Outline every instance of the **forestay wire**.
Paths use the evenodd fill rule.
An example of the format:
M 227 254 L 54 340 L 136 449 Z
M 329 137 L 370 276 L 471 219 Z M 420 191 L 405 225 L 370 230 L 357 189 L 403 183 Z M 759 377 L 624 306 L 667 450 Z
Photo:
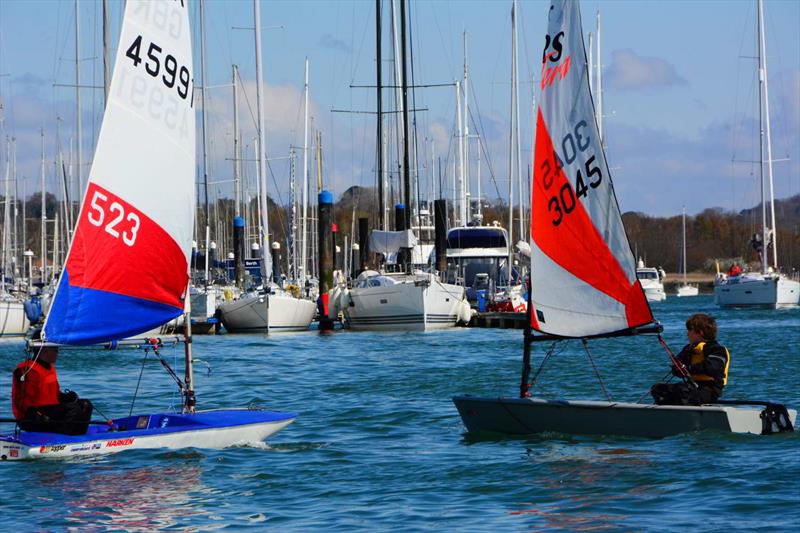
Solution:
M 582 343 L 588 358 L 594 370 L 596 376 L 607 401 L 611 402 L 613 401 L 610 395 L 607 390 L 597 367 L 594 361 L 588 346 L 588 342 L 585 338 L 581 339 Z
M 528 390 L 532 389 L 536 383 L 539 376 L 550 357 L 554 354 L 558 341 L 554 341 L 548 350 L 541 362 L 534 375 L 530 381 L 528 385 Z

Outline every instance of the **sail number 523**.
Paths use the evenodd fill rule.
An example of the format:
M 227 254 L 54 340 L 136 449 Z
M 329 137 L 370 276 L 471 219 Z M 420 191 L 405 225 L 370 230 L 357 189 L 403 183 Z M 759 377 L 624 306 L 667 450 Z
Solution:
M 107 211 L 109 220 L 106 224 L 104 228 L 107 233 L 116 238 L 122 238 L 122 241 L 128 246 L 133 246 L 136 240 L 138 230 L 140 226 L 140 217 L 134 212 L 128 212 L 126 216 L 124 207 L 119 203 L 113 200 L 109 205 L 107 196 L 99 191 L 95 191 L 90 202 L 90 209 L 88 212 L 88 219 L 91 224 L 98 227 L 102 227 L 106 221 L 106 217 Z M 116 228 L 123 220 L 129 223 L 129 227 L 121 232 Z

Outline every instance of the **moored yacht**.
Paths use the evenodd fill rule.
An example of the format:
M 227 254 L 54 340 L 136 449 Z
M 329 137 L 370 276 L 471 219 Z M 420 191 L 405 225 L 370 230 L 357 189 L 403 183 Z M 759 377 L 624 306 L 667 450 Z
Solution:
M 419 271 L 409 274 L 385 274 L 369 270 L 361 273 L 354 282 L 353 287 L 341 295 L 338 306 L 343 312 L 351 330 L 424 331 L 454 327 L 460 318 L 468 320 L 469 311 L 464 296 L 464 287 L 441 282 L 436 275 Z

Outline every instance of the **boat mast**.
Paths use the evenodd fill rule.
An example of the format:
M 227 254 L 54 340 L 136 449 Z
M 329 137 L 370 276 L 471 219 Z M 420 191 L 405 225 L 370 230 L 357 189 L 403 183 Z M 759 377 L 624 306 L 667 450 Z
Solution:
M 242 199 L 241 186 L 241 164 L 239 128 L 238 95 L 238 85 L 237 81 L 238 73 L 238 67 L 234 64 L 232 67 L 232 81 L 233 103 L 233 140 L 234 148 L 233 153 L 234 163 L 233 167 L 234 175 L 234 199 L 235 203 L 234 208 L 234 217 L 241 217 L 241 203 Z
M 383 154 L 384 144 L 383 140 L 382 83 L 382 59 L 381 36 L 382 32 L 381 13 L 381 0 L 376 0 L 376 83 L 377 127 L 376 140 L 377 162 L 376 166 L 378 193 L 378 202 L 380 213 L 378 224 L 381 231 L 385 230 L 387 226 L 386 215 L 384 183 L 383 160 Z
M 759 48 L 759 86 L 761 90 L 761 101 L 763 101 L 763 124 L 760 135 L 766 140 L 766 159 L 769 189 L 770 219 L 771 229 L 766 226 L 766 205 L 764 201 L 764 192 L 763 169 L 764 164 L 763 151 L 761 155 L 762 197 L 763 247 L 762 272 L 766 273 L 766 264 L 768 260 L 768 244 L 767 237 L 771 235 L 771 240 L 773 253 L 772 258 L 772 265 L 776 272 L 778 267 L 777 258 L 777 234 L 774 203 L 773 174 L 769 108 L 768 89 L 768 77 L 766 55 L 766 47 L 764 31 L 763 10 L 763 0 L 758 0 Z
M 463 159 L 464 163 L 463 174 L 463 182 L 464 186 L 463 193 L 463 199 L 465 207 L 465 226 L 470 220 L 471 208 L 469 200 L 469 187 L 470 183 L 469 178 L 469 105 L 468 89 L 469 87 L 468 70 L 468 61 L 467 32 L 463 31 L 463 52 L 464 56 L 463 75 L 463 91 L 464 95 L 463 102 L 463 123 L 464 127 L 463 134 Z
M 10 141 L 6 136 L 6 162 L 4 185 L 4 200 L 2 246 L 2 274 L 0 277 L 0 295 L 5 294 L 5 281 L 7 274 L 7 268 L 8 264 L 7 260 L 8 248 L 8 237 L 10 229 L 10 222 L 9 209 L 10 205 L 9 198 L 9 182 L 11 178 L 10 169 Z
M 40 245 L 41 261 L 41 281 L 44 285 L 46 276 L 46 198 L 45 175 L 44 135 L 44 131 L 42 128 L 41 133 L 41 169 L 40 173 L 41 177 L 41 241 Z
M 203 84 L 201 94 L 201 104 L 202 110 L 201 114 L 202 132 L 203 174 L 204 203 L 205 237 L 204 283 L 207 287 L 209 284 L 209 258 L 210 236 L 209 216 L 208 175 L 207 140 L 206 109 L 206 91 L 209 84 L 206 75 L 205 30 L 204 17 L 206 0 L 200 0 L 199 8 L 200 14 L 200 36 L 201 76 Z
M 515 121 L 512 126 L 515 130 L 516 167 L 518 195 L 518 215 L 519 231 L 518 240 L 522 241 L 526 239 L 525 221 L 524 212 L 524 193 L 522 185 L 521 158 L 520 114 L 519 111 L 519 87 L 518 72 L 519 68 L 518 61 L 518 39 L 516 23 L 517 11 L 518 6 L 516 0 L 513 1 L 512 8 L 512 29 L 513 51 L 513 65 L 514 77 L 513 86 L 515 106 Z
M 603 121 L 603 107 L 602 84 L 602 70 L 601 47 L 601 21 L 600 12 L 598 9 L 597 14 L 597 20 L 596 39 L 597 51 L 595 63 L 597 87 L 597 114 L 598 134 L 602 145 L 604 146 Z
M 458 150 L 458 167 L 457 178 L 458 182 L 457 186 L 454 190 L 454 197 L 457 210 L 457 225 L 462 226 L 466 226 L 466 209 L 463 201 L 464 195 L 464 164 L 462 115 L 461 108 L 461 81 L 457 79 L 455 83 L 456 93 L 456 107 Z M 454 157 L 454 181 L 456 174 L 456 162 Z
M 80 204 L 79 209 L 83 204 L 83 194 L 84 186 L 82 176 L 82 129 L 81 106 L 80 91 L 81 87 L 80 74 L 80 42 L 79 38 L 80 34 L 79 15 L 79 0 L 75 0 L 75 75 L 76 81 L 75 85 L 76 93 L 76 110 L 77 132 L 77 148 L 76 161 L 77 177 L 79 190 Z
M 271 269 L 267 267 L 270 262 L 269 230 L 267 196 L 266 189 L 266 162 L 265 121 L 263 105 L 263 88 L 261 54 L 261 32 L 260 9 L 260 0 L 254 0 L 255 41 L 256 80 L 258 131 L 258 175 L 260 187 L 259 191 L 261 203 L 261 227 L 262 235 L 261 242 L 263 283 L 265 288 L 271 274 Z
M 406 54 L 406 0 L 400 0 L 401 44 L 401 59 L 402 77 L 401 81 L 402 91 L 403 137 L 403 200 L 405 204 L 405 218 L 402 227 L 408 229 L 410 219 L 409 212 L 411 208 L 409 148 L 408 105 L 407 63 Z
M 304 77 L 304 133 L 303 142 L 302 203 L 301 234 L 301 250 L 300 271 L 303 280 L 308 279 L 307 260 L 307 229 L 308 207 L 308 110 L 309 85 L 309 61 L 307 56 L 305 60 Z
M 683 280 L 685 286 L 686 284 L 687 259 L 686 256 L 686 209 L 683 205 L 682 228 L 682 252 L 683 266 Z
M 516 4 L 512 3 L 511 17 L 512 25 L 512 37 L 511 102 L 510 117 L 509 140 L 509 172 L 508 177 L 509 181 L 508 190 L 509 201 L 508 212 L 508 243 L 507 278 L 507 286 L 511 286 L 512 271 L 513 265 L 513 243 L 514 227 L 513 217 L 514 211 L 513 207 L 514 193 L 514 173 L 516 160 L 515 155 L 516 138 L 515 120 L 517 101 L 517 93 L 515 89 L 516 83 L 516 43 L 515 10 Z
M 110 23 L 109 19 L 110 15 L 108 0 L 102 0 L 102 31 L 103 53 L 103 70 L 104 92 L 104 107 L 107 106 L 109 89 L 111 80 L 111 71 L 110 48 L 109 43 Z

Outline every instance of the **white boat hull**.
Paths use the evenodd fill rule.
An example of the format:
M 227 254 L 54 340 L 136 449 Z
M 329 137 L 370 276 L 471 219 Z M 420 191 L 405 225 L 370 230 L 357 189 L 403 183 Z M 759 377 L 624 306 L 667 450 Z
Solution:
M 0 300 L 0 336 L 22 336 L 26 334 L 30 325 L 26 314 L 24 308 L 23 302 L 15 300 L 10 299 L 6 300 Z
M 732 308 L 741 307 L 774 308 L 797 306 L 800 301 L 800 282 L 782 277 L 774 277 L 762 279 L 725 280 L 719 283 L 714 287 L 715 301 L 722 308 L 728 307 Z
M 676 292 L 676 296 L 681 297 L 687 297 L 698 296 L 699 290 L 697 286 L 686 284 L 688 285 L 682 285 L 678 287 Z
M 270 294 L 244 298 L 231 302 L 223 303 L 220 307 L 222 323 L 228 332 L 262 332 L 303 331 L 307 330 L 314 318 L 316 311 L 316 304 L 309 300 L 298 299 L 287 295 Z
M 646 286 L 645 287 L 643 283 L 643 288 L 645 296 L 648 302 L 660 302 L 666 300 L 666 294 L 664 290 L 663 285 L 659 284 L 658 286 Z
M 463 287 L 441 283 L 434 280 L 423 282 L 409 281 L 386 286 L 354 288 L 350 290 L 348 305 L 343 309 L 350 329 L 369 331 L 424 331 L 450 328 L 455 326 L 460 317 L 464 292 Z
M 615 435 L 657 438 L 703 430 L 714 430 L 737 433 L 762 434 L 761 408 L 746 408 L 721 405 L 685 406 L 666 406 L 617 402 L 548 400 L 537 398 L 483 398 L 466 396 L 452 398 L 469 432 L 488 432 L 521 435 L 549 432 L 568 434 Z M 797 411 L 788 409 L 792 425 L 796 423 Z
M 79 441 L 73 438 L 53 434 L 54 442 L 45 442 L 32 445 L 6 437 L 0 438 L 0 460 L 11 460 L 72 457 L 102 455 L 135 449 L 183 449 L 188 448 L 211 449 L 220 449 L 237 445 L 243 445 L 261 442 L 293 422 L 295 417 L 286 419 L 225 427 L 204 427 L 194 430 L 184 430 L 170 433 L 150 435 L 141 435 L 136 430 L 99 433 L 96 438 L 85 438 Z M 198 414 L 213 413 L 215 411 L 205 411 Z

